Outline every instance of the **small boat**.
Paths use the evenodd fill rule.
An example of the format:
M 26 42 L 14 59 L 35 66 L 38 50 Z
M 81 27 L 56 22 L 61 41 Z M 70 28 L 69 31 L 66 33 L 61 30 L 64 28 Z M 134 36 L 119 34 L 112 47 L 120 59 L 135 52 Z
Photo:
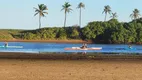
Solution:
M 23 46 L 0 46 L 0 48 L 23 48 Z
M 103 48 L 101 47 L 96 47 L 84 48 L 77 47 L 73 47 L 71 48 L 63 48 L 66 50 L 101 50 Z

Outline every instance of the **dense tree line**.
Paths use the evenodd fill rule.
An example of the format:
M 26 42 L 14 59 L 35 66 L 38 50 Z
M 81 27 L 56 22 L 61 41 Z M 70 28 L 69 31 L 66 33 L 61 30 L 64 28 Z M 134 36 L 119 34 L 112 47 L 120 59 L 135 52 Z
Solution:
M 82 32 L 85 39 L 90 39 L 98 43 L 100 42 L 103 43 L 141 43 L 142 41 L 142 18 L 138 19 L 132 21 L 128 23 L 118 22 L 117 19 L 112 19 L 106 22 L 90 22 L 87 26 L 82 29 Z
M 53 27 L 43 28 L 35 30 L 27 31 L 22 31 L 19 35 L 15 35 L 16 37 L 17 38 L 31 40 L 42 40 L 57 39 L 55 40 L 62 39 L 77 39 L 88 40 L 92 40 L 96 43 L 141 43 L 142 41 L 142 18 L 139 18 L 127 23 L 125 22 L 118 22 L 118 20 L 116 19 L 112 19 L 108 21 L 103 22 L 101 21 L 97 21 L 89 22 L 85 27 L 81 28 L 78 26 L 62 27 Z
M 17 35 L 18 34 L 14 35 L 14 37 L 19 39 L 34 40 L 53 40 L 57 39 L 55 40 L 62 39 L 60 40 L 71 39 L 81 39 L 80 35 L 80 31 L 81 32 L 79 27 L 78 26 L 75 26 L 71 27 L 65 27 L 67 28 L 59 27 L 53 27 L 43 28 L 35 30 L 32 30 L 22 31 Z

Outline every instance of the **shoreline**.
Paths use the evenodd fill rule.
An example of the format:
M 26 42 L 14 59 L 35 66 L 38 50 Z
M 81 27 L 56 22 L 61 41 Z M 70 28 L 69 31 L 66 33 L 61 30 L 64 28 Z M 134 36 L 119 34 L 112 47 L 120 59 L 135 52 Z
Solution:
M 86 41 L 82 40 L 0 40 L 0 42 L 48 42 L 61 43 L 86 43 L 90 44 L 94 42 L 90 41 Z
M 41 42 L 45 43 L 43 42 L 56 43 L 84 43 L 91 44 L 95 43 L 96 42 L 94 42 L 90 40 L 87 41 L 83 40 L 22 40 L 15 39 L 11 40 L 0 40 L 0 42 L 39 42 L 43 43 Z M 97 44 L 113 44 L 111 43 L 96 43 Z M 134 43 L 137 45 L 141 45 L 142 43 Z M 123 44 L 125 43 L 121 43 L 119 44 Z M 115 44 L 115 43 L 114 42 L 114 44 Z M 130 44 L 130 43 L 129 42 L 129 44 Z
M 86 54 L 78 53 L 80 54 L 74 53 L 70 54 L 64 53 L 30 53 L 24 52 L 26 53 L 22 52 L 0 52 L 0 59 L 40 59 L 55 60 L 142 60 L 142 55 L 130 54 L 123 55 L 113 54 L 97 54 L 99 53 L 95 54 L 96 53 L 92 54 Z

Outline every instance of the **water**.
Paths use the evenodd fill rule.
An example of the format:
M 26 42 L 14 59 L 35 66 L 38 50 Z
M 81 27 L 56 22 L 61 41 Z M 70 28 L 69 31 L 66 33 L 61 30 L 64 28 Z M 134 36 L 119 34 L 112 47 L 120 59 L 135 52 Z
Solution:
M 4 48 L 0 47 L 0 52 L 29 52 L 33 53 L 38 52 L 86 52 L 90 53 L 94 52 L 107 53 L 138 53 L 142 54 L 142 45 L 132 45 L 132 49 L 130 49 L 129 50 L 128 45 L 124 44 L 88 44 L 88 47 L 102 47 L 102 50 L 64 50 L 64 48 L 79 47 L 83 45 L 81 44 L 65 43 L 45 43 L 29 42 L 9 42 L 9 44 L 7 45 L 12 46 L 21 46 L 24 48 Z M 0 42 L 0 46 L 3 46 L 4 44 L 4 42 Z

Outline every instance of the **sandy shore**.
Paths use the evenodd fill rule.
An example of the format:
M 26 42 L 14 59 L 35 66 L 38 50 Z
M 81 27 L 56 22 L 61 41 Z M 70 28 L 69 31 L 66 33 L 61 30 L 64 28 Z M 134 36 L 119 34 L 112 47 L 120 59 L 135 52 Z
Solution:
M 140 60 L 131 61 L 131 60 L 122 61 L 122 60 L 117 61 L 103 60 L 59 60 L 35 59 L 0 59 L 0 79 L 3 80 L 142 80 L 142 61 Z
M 108 59 L 108 56 L 106 60 L 100 59 L 83 59 L 80 57 L 87 58 L 83 56 L 85 55 L 73 56 L 76 57 L 76 58 L 72 58 L 71 55 L 65 58 L 66 59 L 60 59 L 65 55 L 57 55 L 59 56 L 51 55 L 50 56 L 45 54 L 40 55 L 38 54 L 16 53 L 0 53 L 0 80 L 142 80 L 142 60 L 140 59 L 122 59 L 118 60 L 116 59 Z M 77 57 L 81 58 L 82 59 L 78 59 Z M 58 59 L 54 59 L 57 58 L 58 56 Z

